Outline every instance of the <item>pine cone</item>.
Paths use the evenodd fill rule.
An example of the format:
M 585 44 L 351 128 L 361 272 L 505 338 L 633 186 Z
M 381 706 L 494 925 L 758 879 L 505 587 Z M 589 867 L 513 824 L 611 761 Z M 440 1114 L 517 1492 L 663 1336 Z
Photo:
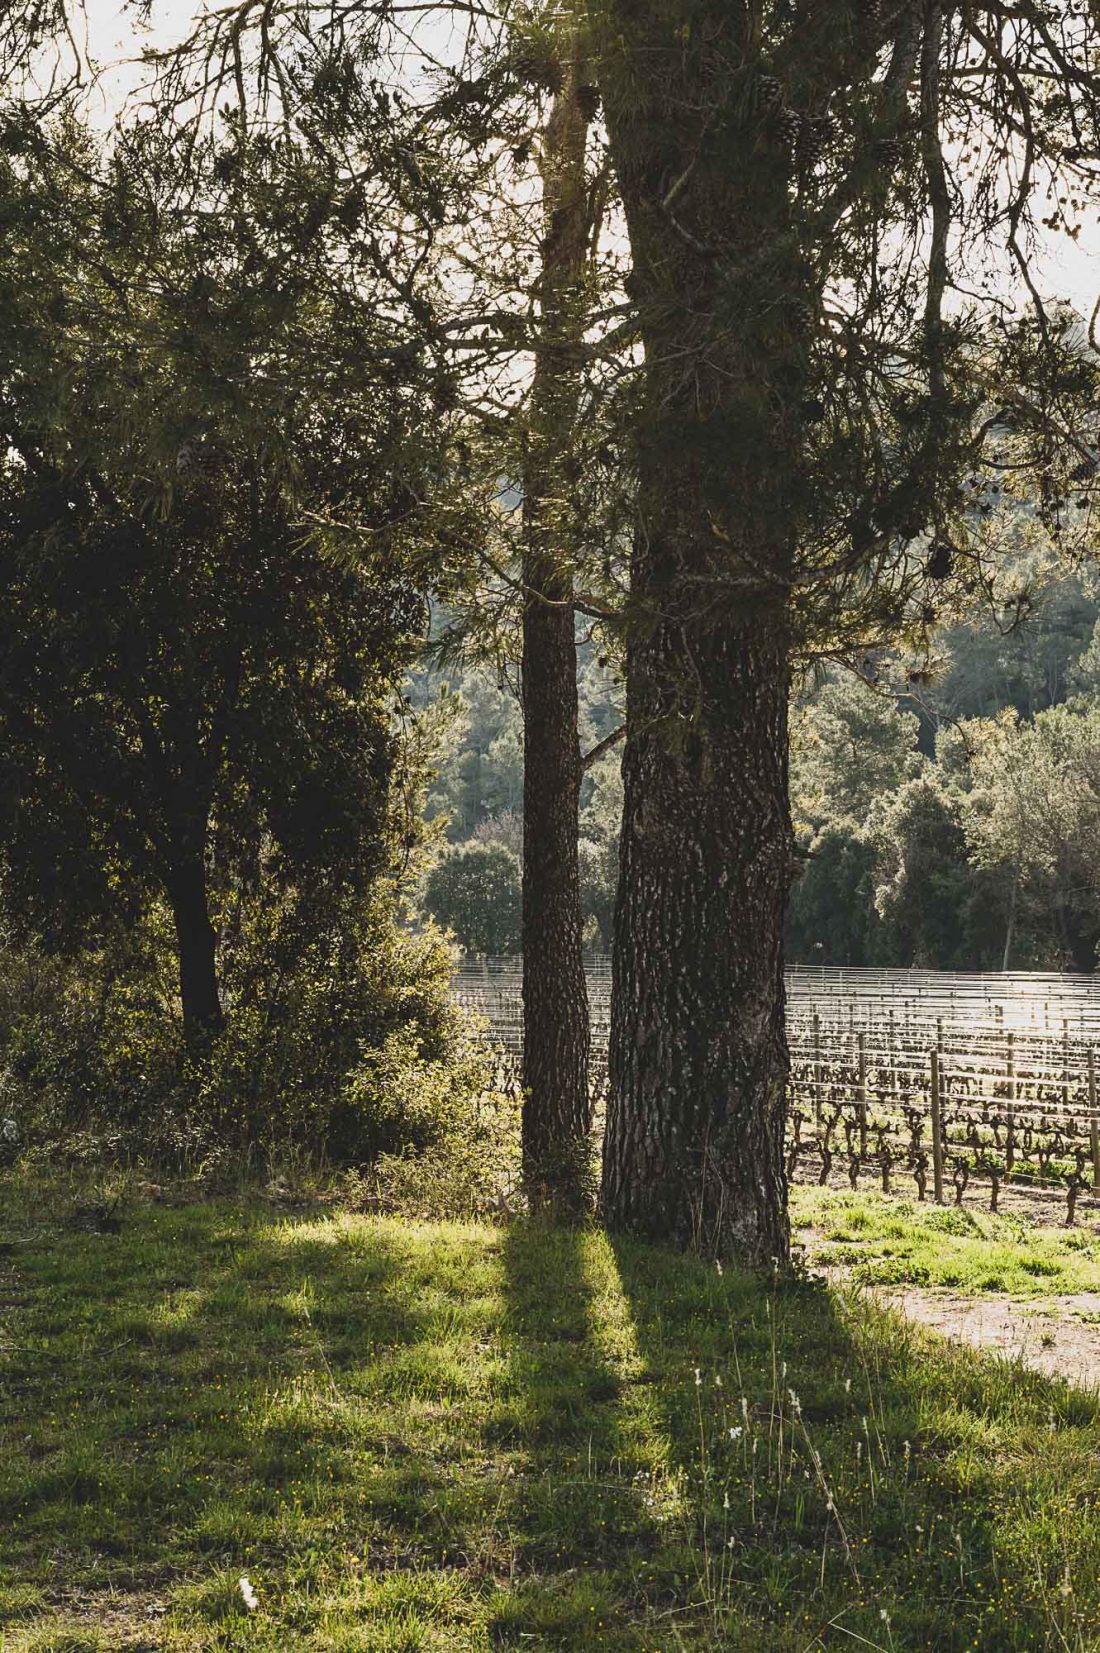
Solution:
M 584 84 L 577 87 L 575 95 L 578 107 L 582 115 L 587 122 L 593 121 L 598 113 L 600 98 L 598 87 L 593 84 Z
M 809 119 L 803 122 L 799 137 L 798 153 L 801 164 L 807 168 L 813 168 L 821 158 L 829 142 L 835 137 L 838 130 L 838 124 L 832 116 L 827 115 Z
M 781 83 L 776 77 L 769 75 L 762 75 L 757 82 L 757 90 L 759 102 L 762 108 L 770 109 L 781 107 L 783 96 L 783 89 Z
M 776 130 L 780 138 L 788 147 L 793 148 L 797 145 L 803 125 L 803 117 L 795 110 L 784 107 L 777 112 L 775 120 Z

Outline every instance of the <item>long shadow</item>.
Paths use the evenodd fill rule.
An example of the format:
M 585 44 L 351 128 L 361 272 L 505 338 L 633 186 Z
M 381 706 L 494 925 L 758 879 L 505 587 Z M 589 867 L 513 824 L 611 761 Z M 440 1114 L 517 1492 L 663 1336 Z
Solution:
M 422 1628 L 393 1645 L 493 1646 L 659 1653 L 712 1646 L 775 1653 L 856 1646 L 953 1652 L 1100 1646 L 1100 1524 L 1088 1513 L 1100 1488 L 1096 1402 L 1006 1364 L 932 1350 L 870 1305 L 844 1305 L 816 1282 L 760 1280 L 654 1248 L 530 1225 L 455 1233 L 260 1212 L 228 1202 L 203 1208 L 140 1210 L 120 1234 L 55 1238 L 20 1264 L 28 1304 L 0 1357 L 0 1621 L 27 1622 L 26 1605 L 3 1605 L 12 1578 L 57 1593 L 56 1553 L 65 1554 L 65 1591 L 159 1592 L 202 1624 L 241 1605 L 233 1593 L 240 1571 L 254 1578 L 288 1648 L 325 1631 L 334 1647 L 374 1648 L 418 1611 Z
M 1041 1440 L 1057 1436 L 1063 1475 L 1083 1487 L 1095 1479 L 1086 1466 L 1100 1444 L 1095 1400 L 1022 1369 L 930 1343 L 887 1311 L 807 1277 L 754 1276 L 618 1239 L 613 1248 L 641 1353 L 652 1373 L 663 1429 L 682 1481 L 693 1560 L 693 1593 L 707 1604 L 718 1645 L 761 1649 L 865 1647 L 953 1652 L 1099 1645 L 1079 1636 L 1084 1623 L 1100 1634 L 1095 1544 L 1070 1564 L 1055 1516 L 1064 1489 L 1047 1471 Z
M 603 1237 L 590 1231 L 552 1228 L 534 1222 L 514 1224 L 505 1237 L 503 1255 L 507 1307 L 503 1325 L 510 1377 L 490 1429 L 496 1446 L 511 1455 L 515 1476 L 507 1508 L 512 1550 L 508 1592 L 501 1595 L 491 1629 L 495 1643 L 562 1648 L 652 1649 L 657 1645 L 650 1598 L 656 1573 L 677 1566 L 664 1482 L 664 1443 L 652 1432 L 648 1376 L 640 1362 Z

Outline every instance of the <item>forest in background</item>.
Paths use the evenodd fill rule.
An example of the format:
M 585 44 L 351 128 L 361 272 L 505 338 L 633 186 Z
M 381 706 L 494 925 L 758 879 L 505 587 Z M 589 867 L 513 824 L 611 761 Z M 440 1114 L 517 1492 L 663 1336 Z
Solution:
M 973 600 L 936 631 L 929 660 L 910 676 L 900 655 L 886 651 L 847 669 L 829 664 L 805 672 L 792 700 L 792 805 L 800 862 L 787 913 L 787 956 L 798 964 L 1093 970 L 1100 925 L 1100 581 L 1091 566 L 1077 567 L 1033 553 L 1019 556 L 1008 601 Z M 424 666 L 410 679 L 409 696 L 418 711 L 439 708 L 438 749 L 426 812 L 435 827 L 434 863 L 420 886 L 419 903 L 474 954 L 519 952 L 522 860 L 523 749 L 518 667 L 475 664 Z M 586 772 L 582 786 L 578 837 L 587 953 L 611 951 L 622 796 L 619 745 L 613 743 Z M 614 735 L 623 717 L 620 670 L 578 627 L 580 742 L 586 752 Z

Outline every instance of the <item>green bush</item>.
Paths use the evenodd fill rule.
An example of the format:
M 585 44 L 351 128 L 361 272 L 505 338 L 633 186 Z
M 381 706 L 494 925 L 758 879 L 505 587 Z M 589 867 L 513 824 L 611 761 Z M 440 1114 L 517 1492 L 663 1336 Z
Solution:
M 382 1154 L 422 1153 L 456 1125 L 488 1084 L 487 1058 L 469 1018 L 449 997 L 450 949 L 437 931 L 412 937 L 398 922 L 392 900 L 382 893 L 369 902 L 321 908 L 301 894 L 235 914 L 223 944 L 227 1031 L 199 1055 L 185 1050 L 169 954 L 153 925 L 130 937 L 124 948 L 62 963 L 9 955 L 0 1014 L 0 1125 L 11 1119 L 20 1150 L 64 1150 L 70 1157 L 110 1156 L 190 1167 L 242 1153 L 270 1159 L 293 1148 L 339 1164 L 368 1164 Z
M 480 954 L 507 954 L 520 950 L 521 874 L 518 857 L 503 844 L 475 842 L 446 852 L 431 870 L 425 882 L 425 907 L 437 922 L 452 931 L 465 951 Z

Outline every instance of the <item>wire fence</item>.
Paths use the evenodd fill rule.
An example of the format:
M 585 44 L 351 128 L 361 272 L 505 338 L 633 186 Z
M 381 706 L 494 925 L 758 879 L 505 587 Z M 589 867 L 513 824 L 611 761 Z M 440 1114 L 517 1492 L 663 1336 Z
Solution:
M 910 1178 L 918 1198 L 957 1202 L 982 1197 L 996 1211 L 1006 1187 L 1018 1195 L 1065 1199 L 1065 1221 L 1075 1222 L 1079 1199 L 1100 1193 L 1100 1119 L 1097 1071 L 1100 1047 L 1100 982 L 1084 975 L 991 974 L 794 967 L 787 974 L 787 1029 L 791 1060 L 786 1168 L 790 1177 L 826 1183 L 847 1180 L 853 1189 L 870 1177 L 886 1191 Z M 512 958 L 467 960 L 455 974 L 458 998 L 484 1016 L 515 1082 L 522 1048 L 522 961 Z M 609 960 L 597 959 L 587 967 L 596 1100 L 605 1090 L 611 983 Z

